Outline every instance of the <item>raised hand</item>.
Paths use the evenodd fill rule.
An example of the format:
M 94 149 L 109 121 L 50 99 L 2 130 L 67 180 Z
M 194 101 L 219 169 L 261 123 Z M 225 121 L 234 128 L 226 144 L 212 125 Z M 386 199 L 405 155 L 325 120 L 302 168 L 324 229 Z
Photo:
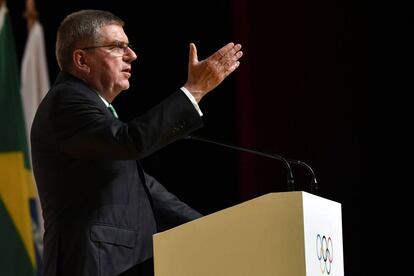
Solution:
M 194 43 L 190 43 L 188 70 L 188 79 L 184 86 L 195 98 L 198 103 L 201 99 L 201 98 L 216 87 L 230 74 L 238 67 L 240 63 L 239 60 L 243 55 L 240 44 L 229 43 L 204 60 L 199 61 L 198 59 L 196 47 Z

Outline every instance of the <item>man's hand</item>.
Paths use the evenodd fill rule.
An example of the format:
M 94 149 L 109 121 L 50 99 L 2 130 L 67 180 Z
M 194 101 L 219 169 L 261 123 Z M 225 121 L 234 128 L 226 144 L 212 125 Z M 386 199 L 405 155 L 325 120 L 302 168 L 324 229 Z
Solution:
M 239 66 L 240 62 L 238 61 L 243 55 L 240 44 L 229 43 L 217 51 L 209 57 L 201 61 L 198 60 L 197 51 L 196 47 L 194 43 L 190 43 L 188 71 L 188 79 L 184 86 L 193 95 L 198 103 L 201 99 L 201 98 L 216 87 L 230 74 Z

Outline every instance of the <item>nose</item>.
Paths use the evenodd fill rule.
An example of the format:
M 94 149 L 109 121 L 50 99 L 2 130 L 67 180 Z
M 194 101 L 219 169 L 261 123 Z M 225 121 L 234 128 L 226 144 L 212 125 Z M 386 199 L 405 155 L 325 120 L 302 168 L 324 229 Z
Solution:
M 129 61 L 130 62 L 131 62 L 137 59 L 137 55 L 132 48 L 128 47 L 127 46 L 126 51 L 124 57 L 124 59 Z

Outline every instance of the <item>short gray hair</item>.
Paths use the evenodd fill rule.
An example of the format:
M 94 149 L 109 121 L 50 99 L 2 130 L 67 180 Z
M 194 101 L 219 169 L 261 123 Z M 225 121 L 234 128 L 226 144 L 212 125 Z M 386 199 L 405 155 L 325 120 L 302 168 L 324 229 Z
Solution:
M 100 38 L 100 29 L 105 26 L 110 25 L 115 25 L 124 26 L 124 21 L 108 11 L 96 10 L 82 10 L 70 14 L 64 18 L 60 25 L 57 33 L 56 46 L 56 56 L 59 67 L 62 71 L 69 72 L 72 65 L 72 55 L 74 50 L 98 43 Z

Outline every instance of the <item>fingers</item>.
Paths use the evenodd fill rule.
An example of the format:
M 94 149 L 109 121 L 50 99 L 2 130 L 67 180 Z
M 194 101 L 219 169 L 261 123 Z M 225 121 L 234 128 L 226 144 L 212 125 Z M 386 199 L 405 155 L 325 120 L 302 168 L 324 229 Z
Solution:
M 240 62 L 238 60 L 243 56 L 243 52 L 238 48 L 238 51 L 236 47 L 234 49 L 230 51 L 223 57 L 221 59 L 219 62 L 221 64 L 227 69 L 229 69 L 230 67 L 234 67 L 232 66 L 237 63 L 239 65 Z
M 240 59 L 243 54 L 241 50 L 241 47 L 243 47 L 239 44 L 237 44 L 229 51 L 228 52 L 222 59 L 229 59 L 235 61 L 239 59 Z
M 241 62 L 237 61 L 233 63 L 227 67 L 227 69 L 224 74 L 224 78 L 225 78 L 229 75 L 239 67 L 240 63 Z
M 211 59 L 219 60 L 224 56 L 234 47 L 234 43 L 231 42 L 227 44 L 210 56 L 210 60 Z
M 240 53 L 241 47 L 242 47 L 241 44 L 237 44 L 235 45 L 229 49 L 228 50 L 221 58 L 221 59 L 230 58 L 234 56 L 235 54 Z M 241 57 L 240 55 L 239 59 Z
M 222 66 L 226 69 L 228 69 L 233 66 L 236 61 L 241 58 L 243 54 L 241 50 L 241 45 L 239 44 L 229 43 L 223 47 L 209 57 L 208 59 L 212 62 Z
M 190 46 L 189 53 L 189 63 L 192 65 L 194 65 L 199 62 L 198 61 L 197 51 L 196 47 L 194 43 L 190 43 L 189 48 Z
M 239 59 L 243 56 L 243 52 L 241 50 L 241 46 L 240 44 L 236 44 L 227 51 L 220 59 L 216 61 L 216 65 L 218 70 L 221 71 L 222 77 L 225 78 L 229 75 L 235 70 L 237 69 L 240 64 Z

